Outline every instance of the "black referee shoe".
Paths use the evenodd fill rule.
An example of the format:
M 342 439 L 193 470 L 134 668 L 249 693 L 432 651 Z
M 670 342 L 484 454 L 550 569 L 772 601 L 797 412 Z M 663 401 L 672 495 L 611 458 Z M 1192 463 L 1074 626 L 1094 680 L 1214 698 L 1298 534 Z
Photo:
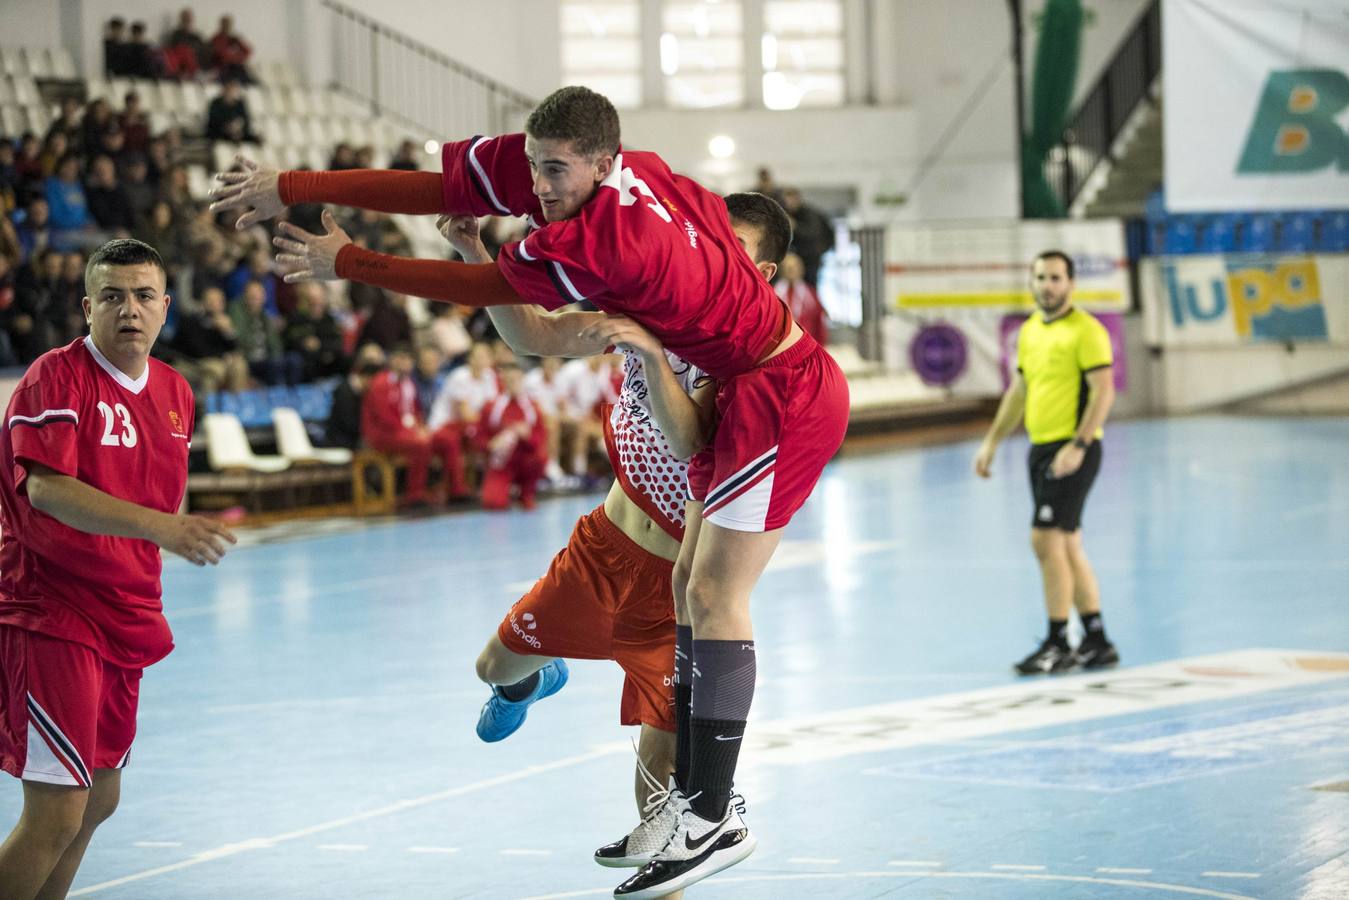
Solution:
M 1078 667 L 1078 658 L 1071 648 L 1056 643 L 1050 638 L 1046 638 L 1037 650 L 1016 664 L 1013 669 L 1021 675 L 1059 674 L 1069 672 Z
M 1092 670 L 1114 667 L 1120 662 L 1120 657 L 1114 645 L 1106 639 L 1093 640 L 1085 638 L 1074 653 L 1077 662 L 1083 669 Z

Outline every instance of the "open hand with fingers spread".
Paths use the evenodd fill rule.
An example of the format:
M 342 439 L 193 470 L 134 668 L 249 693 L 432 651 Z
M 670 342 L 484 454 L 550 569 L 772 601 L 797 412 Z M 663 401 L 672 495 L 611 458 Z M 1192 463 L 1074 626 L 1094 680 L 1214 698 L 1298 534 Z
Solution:
M 276 258 L 285 281 L 291 283 L 315 280 L 337 280 L 336 267 L 337 257 L 342 248 L 352 243 L 352 238 L 338 226 L 330 211 L 325 210 L 322 214 L 323 234 L 311 234 L 288 222 L 279 223 L 278 234 L 273 240 L 274 245 L 284 252 L 278 254 Z
M 609 345 L 622 349 L 629 349 L 648 359 L 654 359 L 664 354 L 663 347 L 657 338 L 631 318 L 620 315 L 606 315 L 581 331 L 581 336 L 588 339 L 601 339 Z
M 242 209 L 246 212 L 236 221 L 236 228 L 242 230 L 262 221 L 276 217 L 286 208 L 279 194 L 279 170 L 259 167 L 257 163 L 241 155 L 235 158 L 242 170 L 217 173 L 215 177 L 218 184 L 210 193 L 212 212 L 234 209 Z

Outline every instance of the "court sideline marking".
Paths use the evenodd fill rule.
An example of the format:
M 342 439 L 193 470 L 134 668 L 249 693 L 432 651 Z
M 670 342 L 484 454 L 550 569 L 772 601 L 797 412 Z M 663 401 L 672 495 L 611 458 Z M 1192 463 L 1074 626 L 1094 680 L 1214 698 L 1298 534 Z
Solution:
M 181 861 L 145 870 L 78 889 L 69 893 L 71 897 L 84 896 L 255 850 L 268 849 L 280 844 L 360 822 L 383 817 L 466 794 L 472 793 L 564 768 L 580 765 L 628 750 L 627 745 L 615 744 L 545 764 L 526 767 L 510 773 L 450 789 L 399 801 L 384 806 L 269 837 L 246 839 L 201 852 Z

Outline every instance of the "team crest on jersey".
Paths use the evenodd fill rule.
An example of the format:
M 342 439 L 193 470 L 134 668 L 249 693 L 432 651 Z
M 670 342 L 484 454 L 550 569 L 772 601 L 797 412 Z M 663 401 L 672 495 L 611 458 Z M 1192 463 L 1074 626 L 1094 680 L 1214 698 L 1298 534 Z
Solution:
M 177 410 L 170 410 L 168 415 L 173 432 L 173 436 L 181 438 L 187 438 L 182 419 Z

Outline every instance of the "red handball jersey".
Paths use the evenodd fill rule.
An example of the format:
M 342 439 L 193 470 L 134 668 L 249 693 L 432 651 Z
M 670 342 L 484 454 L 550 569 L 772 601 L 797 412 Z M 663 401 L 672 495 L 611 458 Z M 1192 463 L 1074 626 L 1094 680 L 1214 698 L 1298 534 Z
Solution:
M 65 525 L 32 507 L 26 493 L 27 464 L 39 463 L 118 498 L 167 513 L 176 513 L 183 498 L 194 412 L 193 396 L 187 382 L 167 365 L 151 358 L 141 378 L 133 380 L 107 360 L 88 337 L 48 352 L 33 363 L 18 384 L 7 409 L 0 444 L 0 622 L 90 646 L 109 662 L 128 669 L 148 666 L 171 652 L 172 634 L 162 612 L 160 548 L 147 540 L 89 534 Z
M 628 315 L 651 331 L 668 350 L 715 377 L 726 378 L 752 369 L 786 333 L 790 323 L 784 306 L 738 244 L 723 200 L 685 176 L 677 175 L 654 153 L 630 151 L 617 154 L 612 172 L 575 218 L 546 224 L 535 196 L 522 133 L 446 144 L 442 153 L 445 210 L 461 214 L 528 216 L 537 229 L 520 242 L 505 245 L 496 260 L 504 276 L 521 297 L 551 309 L 587 299 L 606 312 Z

